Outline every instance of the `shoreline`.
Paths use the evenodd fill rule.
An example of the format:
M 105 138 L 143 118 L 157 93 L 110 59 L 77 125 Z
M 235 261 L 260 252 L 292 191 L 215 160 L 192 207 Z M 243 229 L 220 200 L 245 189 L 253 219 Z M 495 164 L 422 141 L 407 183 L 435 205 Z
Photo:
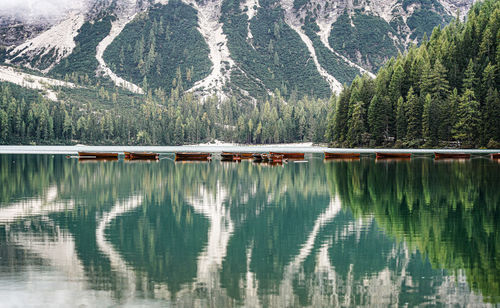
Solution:
M 458 153 L 485 154 L 500 153 L 500 149 L 404 149 L 382 148 L 329 148 L 326 146 L 314 145 L 310 143 L 282 144 L 258 145 L 239 145 L 218 143 L 220 144 L 207 144 L 176 146 L 88 146 L 84 145 L 68 146 L 53 146 L 43 145 L 39 146 L 17 145 L 8 145 L 0 146 L 0 154 L 55 154 L 68 155 L 77 154 L 78 151 L 95 152 L 117 152 L 123 154 L 124 151 L 142 151 L 162 153 L 189 152 L 208 152 L 212 153 L 231 152 L 253 152 L 257 153 L 272 152 L 288 152 L 321 153 L 327 152 L 336 153 L 346 153 L 375 154 L 376 152 L 395 153 L 429 154 L 438 153 Z

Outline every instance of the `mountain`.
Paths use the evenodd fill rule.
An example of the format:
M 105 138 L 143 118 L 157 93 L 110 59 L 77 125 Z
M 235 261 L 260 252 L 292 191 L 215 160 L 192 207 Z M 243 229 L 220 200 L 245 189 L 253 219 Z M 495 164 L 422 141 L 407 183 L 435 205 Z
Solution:
M 486 0 L 475 4 L 469 12 L 465 24 L 456 20 L 444 28 L 435 28 L 428 41 L 424 40 L 419 47 L 412 47 L 407 53 L 389 61 L 385 66 L 380 69 L 375 80 L 365 76 L 356 78 L 351 85 L 342 91 L 336 100 L 329 119 L 328 138 L 337 145 L 353 147 L 363 146 L 430 147 L 460 147 L 475 148 L 479 147 L 500 148 L 500 0 Z
M 448 24 L 457 13 L 463 16 L 474 0 L 200 0 L 92 0 L 82 8 L 69 10 L 54 18 L 24 20 L 17 16 L 3 15 L 0 19 L 0 42 L 5 48 L 0 57 L 0 61 L 55 79 L 64 79 L 80 85 L 97 84 L 112 88 L 113 84 L 137 94 L 160 88 L 167 93 L 181 84 L 183 90 L 204 97 L 214 94 L 221 98 L 237 97 L 253 100 L 267 97 L 278 88 L 283 96 L 310 96 L 324 98 L 341 91 L 343 84 L 350 84 L 356 75 L 361 73 L 371 76 L 390 58 L 409 49 L 410 45 L 421 42 L 425 32 L 430 33 L 434 26 Z M 0 79 L 9 80 L 6 76 L 0 73 Z

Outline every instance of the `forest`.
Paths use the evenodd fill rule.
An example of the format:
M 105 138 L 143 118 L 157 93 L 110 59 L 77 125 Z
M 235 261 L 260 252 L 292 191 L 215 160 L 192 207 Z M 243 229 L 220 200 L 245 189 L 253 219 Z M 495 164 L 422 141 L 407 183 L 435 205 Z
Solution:
M 404 55 L 400 54 L 380 69 L 375 79 L 364 76 L 358 76 L 349 87 L 346 87 L 331 106 L 326 137 L 333 145 L 349 147 L 462 147 L 466 148 L 483 147 L 500 148 L 500 103 L 499 90 L 500 78 L 499 74 L 500 52 L 500 1 L 487 0 L 475 4 L 469 12 L 465 22 L 457 19 L 443 29 L 436 27 L 428 39 L 424 36 L 423 41 L 419 47 L 414 46 Z
M 345 147 L 370 147 L 427 148 L 446 147 L 477 148 L 481 147 L 500 148 L 500 99 L 499 95 L 500 27 L 500 2 L 493 0 L 475 3 L 464 22 L 457 18 L 444 28 L 436 27 L 428 38 L 424 35 L 420 46 L 413 46 L 405 53 L 391 59 L 381 67 L 375 79 L 360 75 L 338 95 L 323 98 L 314 91 L 308 95 L 299 88 L 276 83 L 277 90 L 258 99 L 243 100 L 237 95 L 222 101 L 215 96 L 204 99 L 186 91 L 200 75 L 188 66 L 182 67 L 162 77 L 169 87 L 155 82 L 153 66 L 164 63 L 149 59 L 150 69 L 143 71 L 137 69 L 121 72 L 136 81 L 141 80 L 147 95 L 133 95 L 114 87 L 108 80 L 98 77 L 89 78 L 93 71 L 83 74 L 67 71 L 77 61 L 70 57 L 58 67 L 67 80 L 82 86 L 74 89 L 58 89 L 59 102 L 46 100 L 40 93 L 7 83 L 0 83 L 0 144 L 76 144 L 111 145 L 118 144 L 141 145 L 170 145 L 193 144 L 216 140 L 250 144 L 302 142 L 327 143 L 332 146 Z M 161 28 L 178 37 L 181 30 L 175 28 L 175 15 L 161 19 L 162 10 L 158 8 L 148 13 L 153 17 L 136 21 L 128 27 L 147 27 L 152 33 L 149 38 L 135 37 L 136 45 L 130 49 L 145 50 L 153 45 L 158 52 L 174 52 L 164 41 L 170 37 Z M 106 53 L 112 60 L 122 53 L 119 42 L 131 38 L 121 37 Z M 311 21 L 305 31 L 316 45 L 318 39 Z M 103 20 L 101 24 L 88 25 L 99 32 L 102 27 L 109 27 L 109 20 Z M 190 13 L 189 9 L 174 1 L 178 13 Z M 77 49 L 86 54 L 88 49 L 95 49 L 93 41 L 90 47 L 81 45 Z M 334 58 L 323 57 L 320 52 L 320 62 L 336 61 Z M 282 30 L 277 26 L 273 35 L 279 36 Z M 112 66 L 125 68 L 119 62 L 111 62 Z M 142 62 L 132 57 L 122 60 Z M 231 9 L 224 6 L 223 12 Z M 235 50 L 231 42 L 229 48 Z
M 277 90 L 268 101 L 255 104 L 241 104 L 234 98 L 221 102 L 215 97 L 206 99 L 203 103 L 191 94 L 185 94 L 180 81 L 169 96 L 161 90 L 150 91 L 144 100 L 140 95 L 123 103 L 124 96 L 100 88 L 96 100 L 99 104 L 87 102 L 74 103 L 49 101 L 33 90 L 28 90 L 8 83 L 0 83 L 0 144 L 75 144 L 80 143 L 100 145 L 126 144 L 135 145 L 170 145 L 193 144 L 218 140 L 242 143 L 277 143 L 310 141 L 311 142 L 324 142 L 329 102 L 316 99 L 294 99 L 295 94 L 286 102 Z

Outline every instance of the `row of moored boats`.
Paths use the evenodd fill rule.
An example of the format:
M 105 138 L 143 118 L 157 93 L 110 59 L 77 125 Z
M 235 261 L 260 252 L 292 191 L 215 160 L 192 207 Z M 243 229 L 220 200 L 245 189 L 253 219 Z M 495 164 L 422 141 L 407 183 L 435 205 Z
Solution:
M 221 161 L 229 161 L 238 162 L 244 160 L 252 160 L 255 162 L 260 162 L 281 163 L 290 160 L 304 160 L 305 153 L 276 152 L 262 153 L 223 152 L 221 152 Z M 175 155 L 175 161 L 208 161 L 212 159 L 212 153 L 196 152 L 177 152 Z M 108 160 L 118 159 L 119 152 L 78 152 L 78 159 L 110 159 Z M 158 160 L 160 154 L 152 152 L 124 152 L 124 156 L 126 160 Z M 434 152 L 434 159 L 471 159 L 471 153 L 443 152 Z M 328 152 L 324 152 L 324 159 L 359 159 L 362 153 Z M 413 153 L 381 152 L 376 152 L 376 159 L 411 159 Z M 490 153 L 491 159 L 500 159 L 500 153 Z
M 440 159 L 471 159 L 472 154 L 468 153 L 448 152 L 434 152 L 434 158 L 439 160 Z M 411 159 L 412 153 L 383 152 L 382 152 L 376 152 L 376 159 Z M 325 152 L 325 159 L 359 159 L 361 155 L 360 153 L 333 153 Z M 494 153 L 490 154 L 490 159 L 500 159 L 500 153 Z
M 219 155 L 221 156 L 221 161 L 239 162 L 243 160 L 252 160 L 255 162 L 262 162 L 281 163 L 287 160 L 304 160 L 305 153 L 279 153 L 277 152 L 263 153 L 223 152 Z M 183 153 L 176 153 L 175 160 L 178 161 L 194 161 L 198 160 L 203 161 L 207 161 L 212 159 L 212 153 L 193 153 L 185 152 Z
M 110 160 L 118 160 L 119 153 L 115 152 L 78 152 L 78 158 L 85 160 L 103 160 L 101 159 Z M 127 160 L 158 160 L 160 154 L 152 152 L 124 152 L 124 158 Z

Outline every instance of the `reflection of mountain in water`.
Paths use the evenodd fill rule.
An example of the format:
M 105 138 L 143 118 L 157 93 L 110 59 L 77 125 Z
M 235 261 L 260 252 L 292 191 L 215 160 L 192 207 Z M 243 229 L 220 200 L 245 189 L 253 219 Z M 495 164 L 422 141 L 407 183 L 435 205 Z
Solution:
M 0 205 L 0 218 L 9 208 L 10 218 L 0 221 L 0 251 L 2 263 L 22 259 L 19 270 L 34 264 L 46 264 L 65 273 L 66 279 L 80 281 L 80 289 L 94 290 L 93 296 L 107 291 L 117 303 L 152 303 L 156 300 L 168 301 L 172 304 L 226 306 L 241 305 L 312 306 L 462 303 L 478 303 L 483 299 L 469 290 L 469 285 L 486 295 L 488 300 L 498 302 L 498 279 L 492 276 L 498 236 L 497 226 L 491 223 L 497 213 L 498 195 L 487 182 L 493 180 L 483 171 L 493 168 L 485 163 L 435 165 L 426 161 L 392 164 L 375 164 L 371 161 L 326 163 L 313 160 L 309 165 L 290 164 L 281 169 L 247 164 L 175 164 L 166 160 L 156 164 L 97 163 L 84 165 L 58 157 L 0 156 L 2 166 L 15 157 L 16 163 L 32 169 L 31 177 L 10 169 L 12 179 Z M 475 257 L 457 243 L 466 231 L 466 244 L 481 249 L 481 242 L 490 247 Z M 42 186 L 29 183 L 41 180 Z M 23 180 L 30 189 L 22 189 Z M 452 272 L 436 270 L 444 267 Z M 466 192 L 454 187 L 466 187 Z M 0 264 L 1 272 L 7 264 Z M 484 213 L 477 204 L 483 204 Z

